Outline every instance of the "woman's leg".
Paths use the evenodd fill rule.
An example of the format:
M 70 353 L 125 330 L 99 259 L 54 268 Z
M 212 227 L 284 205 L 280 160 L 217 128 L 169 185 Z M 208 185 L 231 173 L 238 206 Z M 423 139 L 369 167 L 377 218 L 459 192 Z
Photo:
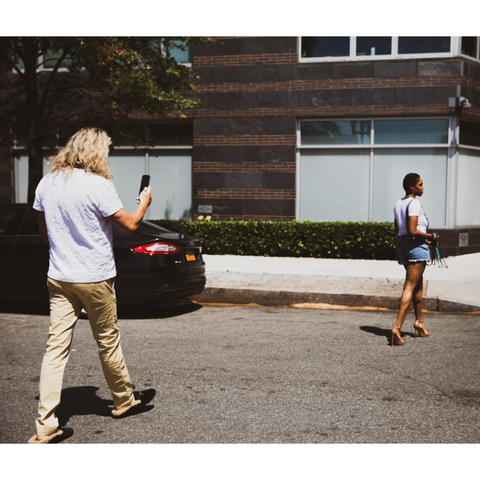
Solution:
M 409 307 L 413 300 L 416 317 L 421 319 L 421 312 L 423 288 L 423 273 L 425 269 L 426 263 L 425 261 L 418 261 L 420 262 L 411 263 L 405 266 L 406 270 L 406 277 L 396 322 L 394 328 L 395 329 L 401 329 L 402 326 L 408 312 Z
M 422 309 L 423 287 L 423 271 L 422 275 L 419 280 L 413 291 L 413 298 L 412 298 L 416 321 L 423 324 L 422 313 Z M 424 267 L 425 270 L 425 264 Z

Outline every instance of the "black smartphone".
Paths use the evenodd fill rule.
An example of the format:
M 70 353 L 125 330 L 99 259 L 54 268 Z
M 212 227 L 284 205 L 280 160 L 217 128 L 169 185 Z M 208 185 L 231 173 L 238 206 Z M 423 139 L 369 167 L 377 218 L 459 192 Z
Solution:
M 140 187 L 139 194 L 144 190 L 144 188 L 148 187 L 150 183 L 150 176 L 148 175 L 143 175 L 141 181 Z

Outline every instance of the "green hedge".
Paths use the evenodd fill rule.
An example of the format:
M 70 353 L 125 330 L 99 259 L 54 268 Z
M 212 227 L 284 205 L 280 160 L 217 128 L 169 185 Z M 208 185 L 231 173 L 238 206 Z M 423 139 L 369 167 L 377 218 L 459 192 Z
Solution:
M 330 222 L 294 221 L 290 222 L 258 221 L 198 221 L 152 220 L 150 222 L 176 232 L 199 237 L 203 245 L 203 253 L 219 255 L 243 255 L 266 256 L 369 259 L 395 259 L 395 234 L 393 222 L 376 223 L 372 222 Z

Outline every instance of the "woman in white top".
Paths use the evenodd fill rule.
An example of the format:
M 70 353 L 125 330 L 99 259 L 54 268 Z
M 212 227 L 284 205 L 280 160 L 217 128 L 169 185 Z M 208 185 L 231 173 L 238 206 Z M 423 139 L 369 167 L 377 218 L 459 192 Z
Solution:
M 430 333 L 426 331 L 423 321 L 422 316 L 423 274 L 426 264 L 430 259 L 429 243 L 438 241 L 439 237 L 436 233 L 427 233 L 428 221 L 419 200 L 415 197 L 423 195 L 424 189 L 423 181 L 417 173 L 408 173 L 403 180 L 403 186 L 406 194 L 404 198 L 397 201 L 394 207 L 395 227 L 397 238 L 397 261 L 406 268 L 406 278 L 395 325 L 392 331 L 392 345 L 404 345 L 400 331 L 412 301 L 416 319 L 414 324 L 415 336 L 429 337 Z

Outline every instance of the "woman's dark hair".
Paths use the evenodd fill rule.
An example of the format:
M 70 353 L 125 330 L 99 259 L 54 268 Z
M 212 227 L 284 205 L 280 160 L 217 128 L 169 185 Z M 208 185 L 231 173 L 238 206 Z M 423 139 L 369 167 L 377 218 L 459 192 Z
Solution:
M 420 175 L 416 173 L 409 173 L 404 177 L 403 182 L 403 187 L 407 195 L 411 194 L 410 187 L 414 187 L 417 183 L 420 178 Z

